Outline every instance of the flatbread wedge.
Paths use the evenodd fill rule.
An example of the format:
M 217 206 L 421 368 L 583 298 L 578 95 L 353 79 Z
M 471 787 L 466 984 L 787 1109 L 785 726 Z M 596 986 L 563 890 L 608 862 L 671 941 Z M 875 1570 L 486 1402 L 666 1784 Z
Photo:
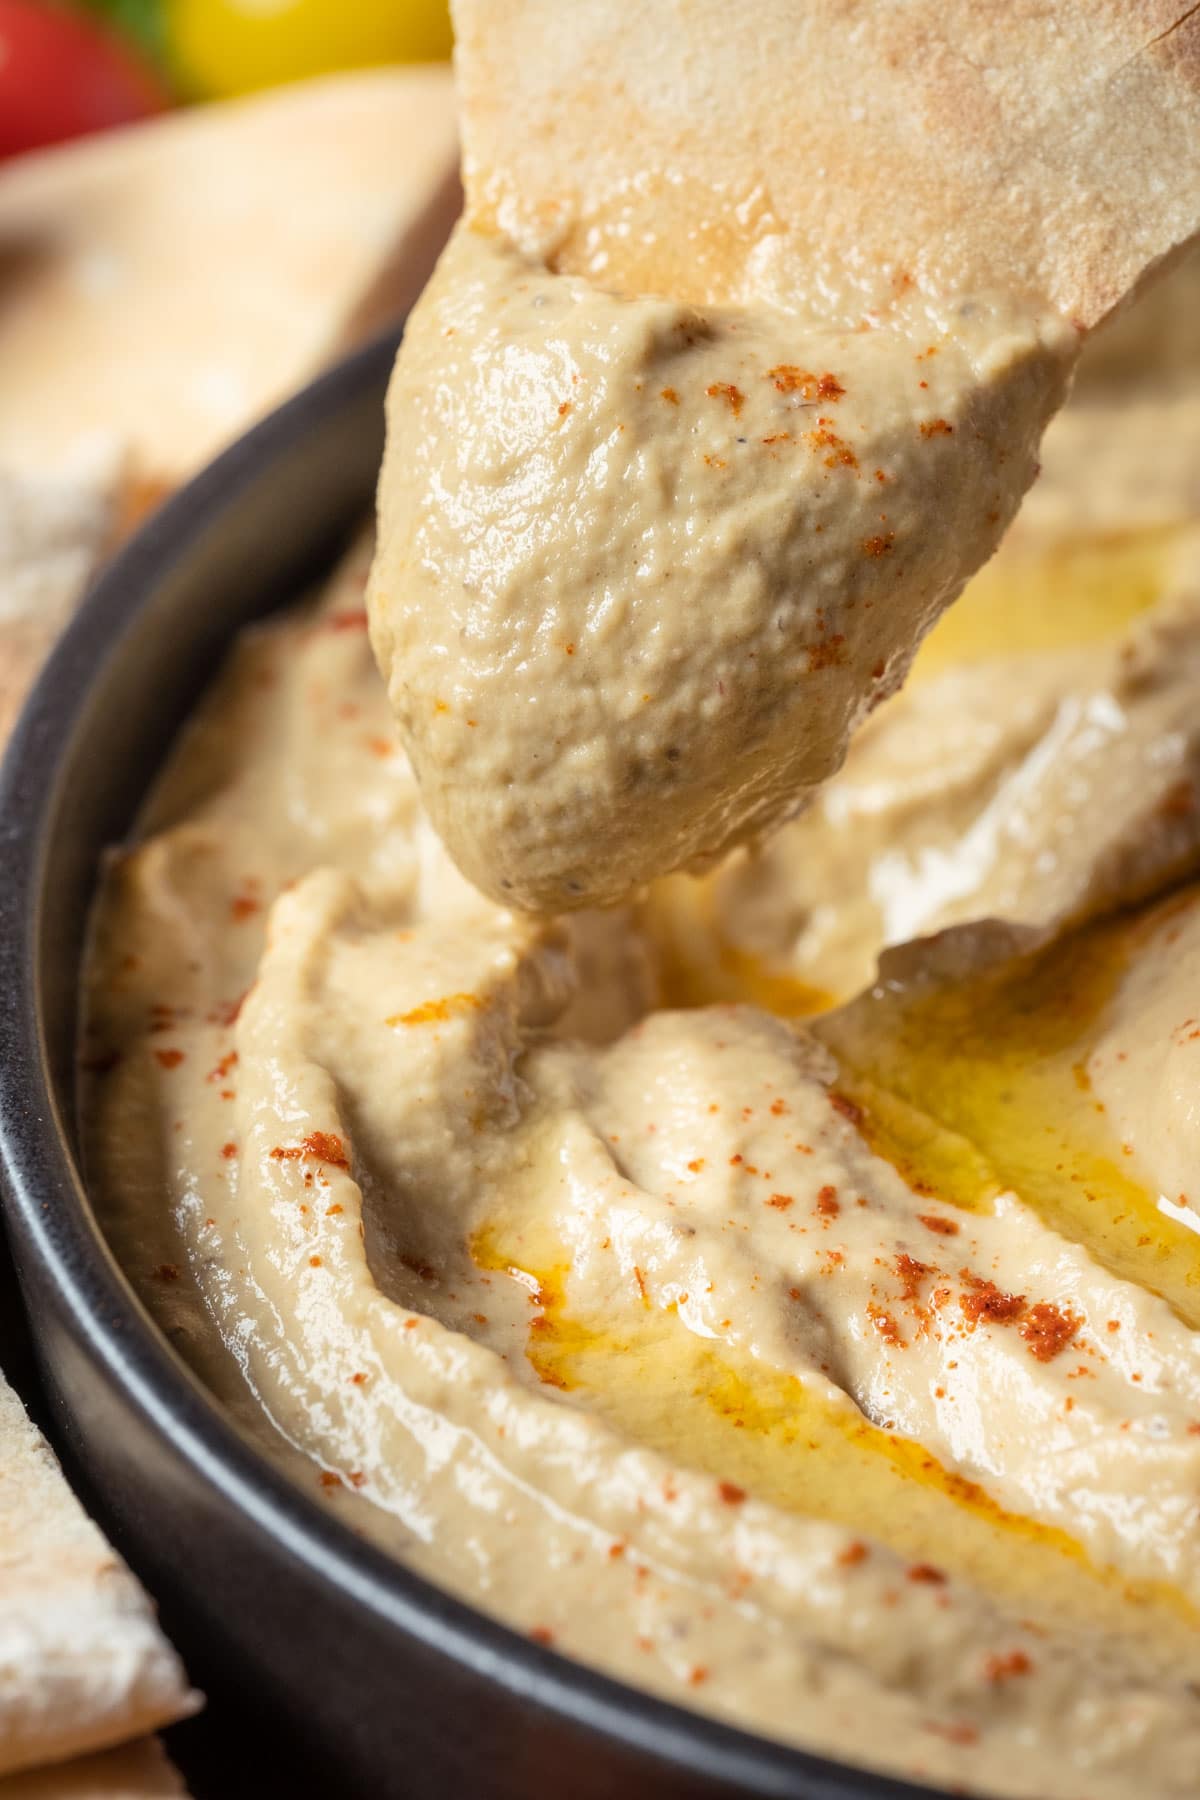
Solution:
M 0 1775 L 66 1759 L 133 1739 L 195 1711 L 201 1703 L 156 1622 L 150 1600 L 73 1496 L 48 1445 L 30 1421 L 14 1391 L 0 1381 L 0 1735 Z
M 761 0 L 750 10 L 721 0 L 662 0 L 617 9 L 603 0 L 455 0 L 467 210 L 550 256 L 554 266 L 627 290 L 668 293 L 693 301 L 813 299 L 847 325 L 910 284 L 942 296 L 1001 288 L 1032 295 L 1089 328 L 1200 225 L 1200 10 L 1188 0 L 990 0 Z
M 16 160 L 0 169 L 0 467 L 50 475 L 96 438 L 119 442 L 134 475 L 173 484 L 185 478 L 346 345 L 413 297 L 404 283 L 422 279 L 457 207 L 455 112 L 448 71 L 432 68 L 372 70 L 334 76 L 203 109 L 187 111 Z
M 131 1744 L 66 1763 L 0 1778 L 0 1800 L 176 1800 L 188 1790 L 157 1739 L 147 1738 Z

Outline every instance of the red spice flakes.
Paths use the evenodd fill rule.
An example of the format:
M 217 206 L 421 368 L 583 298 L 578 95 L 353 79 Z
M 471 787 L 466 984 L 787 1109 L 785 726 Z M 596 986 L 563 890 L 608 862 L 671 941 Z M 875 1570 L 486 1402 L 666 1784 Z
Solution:
M 695 1173 L 702 1171 L 705 1165 L 705 1159 L 701 1156 L 688 1162 L 687 1167 L 690 1172 Z
M 718 1492 L 722 1501 L 730 1506 L 738 1506 L 744 1503 L 747 1497 L 746 1490 L 729 1481 L 722 1480 L 718 1484 Z
M 842 466 L 858 469 L 857 455 L 844 440 L 827 427 L 820 427 L 805 434 L 808 442 L 817 450 L 825 449 L 830 452 L 824 459 L 825 466 L 831 468 Z
M 1116 1319 L 1110 1319 L 1107 1323 L 1106 1328 L 1109 1333 L 1117 1333 L 1120 1329 L 1120 1321 Z
M 626 1552 L 627 1546 L 625 1542 L 621 1540 L 615 1540 L 609 1547 L 607 1553 L 610 1559 L 615 1560 L 622 1558 Z
M 314 1268 L 322 1266 L 322 1258 L 318 1255 L 315 1254 L 310 1256 L 309 1263 Z
M 709 1679 L 709 1669 L 702 1665 L 694 1665 L 691 1669 L 688 1676 L 688 1685 L 695 1687 L 702 1685 Z
M 349 1162 L 343 1142 L 336 1134 L 319 1131 L 314 1131 L 307 1136 L 299 1146 L 276 1146 L 269 1152 L 272 1160 L 295 1160 L 306 1157 L 340 1168 L 349 1168 Z
M 1025 1295 L 1004 1294 L 993 1281 L 972 1274 L 969 1270 L 963 1269 L 959 1277 L 967 1284 L 969 1291 L 960 1297 L 960 1307 L 972 1325 L 984 1320 L 993 1323 L 1010 1323 L 1020 1318 L 1026 1310 Z
M 736 1153 L 729 1158 L 730 1166 L 737 1166 L 743 1163 L 743 1157 L 741 1153 Z
M 1005 1654 L 993 1654 L 987 1658 L 984 1671 L 986 1680 L 994 1684 L 999 1684 L 1011 1679 L 1027 1675 L 1032 1671 L 1033 1665 L 1027 1654 L 1019 1649 Z
M 355 630 L 366 630 L 368 626 L 368 614 L 364 608 L 335 613 L 325 623 L 325 629 L 336 633 Z
M 784 431 L 768 435 L 762 438 L 761 442 L 766 446 L 772 446 L 779 443 L 792 441 L 792 433 Z
M 979 1738 L 978 1729 L 970 1724 L 957 1722 L 945 1723 L 930 1721 L 923 1726 L 927 1731 L 959 1746 L 968 1747 L 975 1745 Z
M 777 1098 L 772 1103 L 769 1109 L 772 1116 L 779 1117 L 785 1115 L 789 1110 L 785 1101 L 781 1098 Z
M 541 1645 L 550 1646 L 555 1642 L 555 1633 L 548 1627 L 539 1625 L 530 1629 L 529 1636 L 532 1641 Z
M 1069 1344 L 1078 1332 L 1081 1322 L 1068 1310 L 1063 1310 L 1047 1302 L 1039 1302 L 1032 1306 L 1018 1329 L 1031 1354 L 1039 1361 L 1049 1362 Z
M 335 1471 L 326 1470 L 320 1472 L 318 1479 L 320 1485 L 327 1489 L 339 1488 L 343 1485 L 341 1476 Z
M 339 1203 L 335 1202 L 326 1208 L 326 1216 L 335 1216 L 343 1213 L 343 1206 Z M 310 1178 L 306 1175 L 306 1184 Z
M 572 403 L 569 401 L 562 401 L 558 407 L 558 416 L 563 419 L 570 412 Z
M 239 1059 L 237 1051 L 231 1051 L 219 1061 L 206 1077 L 207 1081 L 211 1083 L 222 1082 L 226 1080 L 231 1069 L 237 1065 Z
M 845 640 L 844 634 L 835 634 L 828 639 L 807 648 L 808 670 L 813 671 L 825 668 L 843 666 L 846 660 L 843 647 Z
M 867 1308 L 868 1315 L 880 1336 L 890 1343 L 902 1344 L 903 1340 L 899 1325 L 892 1315 L 872 1302 Z
M 649 1305 L 647 1289 L 643 1273 L 640 1268 L 635 1266 L 633 1271 L 638 1289 L 644 1304 Z
M 237 1156 L 237 1146 L 235 1142 L 229 1141 L 222 1146 L 221 1153 L 222 1157 L 226 1159 L 231 1159 Z
M 829 1095 L 830 1103 L 834 1110 L 856 1127 L 861 1127 L 864 1121 L 864 1115 L 862 1109 L 854 1102 L 845 1096 L 832 1090 Z
M 901 1298 L 907 1300 L 917 1298 L 921 1282 L 927 1276 L 937 1272 L 933 1266 L 922 1262 L 906 1253 L 902 1252 L 896 1256 L 896 1269 L 902 1284 Z
M 788 1289 L 789 1298 L 797 1303 L 803 1299 L 803 1291 L 797 1287 L 792 1287 Z
M 837 401 L 847 391 L 837 378 L 829 371 L 819 375 L 794 365 L 778 365 L 767 372 L 778 392 L 785 394 L 799 392 L 809 401 L 822 400 Z
M 864 554 L 875 559 L 892 551 L 895 539 L 895 532 L 888 532 L 863 540 L 862 547 Z
M 920 1221 L 927 1229 L 936 1234 L 944 1236 L 950 1236 L 957 1235 L 960 1228 L 957 1222 L 949 1218 L 934 1214 L 918 1215 Z
M 416 1317 L 409 1317 L 404 1322 L 404 1329 L 410 1331 L 415 1329 L 419 1326 L 420 1320 Z
M 766 1202 L 769 1207 L 782 1211 L 788 1210 L 794 1203 L 794 1197 L 780 1193 L 773 1193 Z
M 735 385 L 728 383 L 713 383 L 706 390 L 707 396 L 715 398 L 725 398 L 736 419 L 740 414 L 744 403 L 745 396 Z
M 661 390 L 661 398 L 673 405 L 679 405 L 679 398 L 675 388 L 667 386 Z
M 356 1372 L 349 1377 L 351 1384 L 358 1386 L 365 1384 L 368 1378 L 365 1372 Z
M 910 1582 L 918 1584 L 941 1585 L 945 1584 L 947 1578 L 944 1572 L 938 1568 L 928 1563 L 919 1563 L 910 1566 L 907 1572 L 907 1578 Z
M 180 1049 L 156 1049 L 154 1053 L 156 1060 L 163 1069 L 169 1071 L 178 1067 L 185 1059 L 184 1054 Z
M 860 1564 L 867 1559 L 869 1552 L 868 1547 L 859 1540 L 854 1540 L 843 1547 L 837 1554 L 835 1559 L 838 1565 L 844 1567 L 852 1567 Z
M 816 1204 L 816 1211 L 824 1217 L 836 1217 L 840 1211 L 840 1204 L 837 1197 L 837 1190 L 832 1184 L 825 1184 L 818 1192 Z
M 261 903 L 253 897 L 248 895 L 234 896 L 230 904 L 230 910 L 231 916 L 235 922 L 243 922 L 261 911 Z
M 954 426 L 943 418 L 936 418 L 921 422 L 920 429 L 921 436 L 926 439 L 944 435 L 952 435 L 954 431 Z
M 157 1279 L 165 1283 L 173 1283 L 179 1279 L 180 1271 L 177 1265 L 164 1262 L 156 1267 L 154 1272 Z

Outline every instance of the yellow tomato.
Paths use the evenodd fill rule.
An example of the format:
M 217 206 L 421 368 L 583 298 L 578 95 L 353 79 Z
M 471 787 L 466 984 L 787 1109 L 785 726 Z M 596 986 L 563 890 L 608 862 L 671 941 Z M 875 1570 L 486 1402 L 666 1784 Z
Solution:
M 168 0 L 169 45 L 178 80 L 193 94 L 214 97 L 232 95 L 333 70 L 383 63 L 437 60 L 448 57 L 452 42 L 447 0 Z

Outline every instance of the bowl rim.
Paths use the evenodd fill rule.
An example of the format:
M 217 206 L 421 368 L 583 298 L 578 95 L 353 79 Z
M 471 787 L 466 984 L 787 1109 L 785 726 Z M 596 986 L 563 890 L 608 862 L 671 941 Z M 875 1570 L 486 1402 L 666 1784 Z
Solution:
M 245 485 L 279 454 L 374 386 L 382 392 L 401 333 L 392 329 L 336 364 L 250 429 L 159 508 L 106 566 L 53 648 L 21 712 L 0 771 L 0 990 L 10 996 L 0 1023 L 0 1184 L 4 1205 L 53 1288 L 71 1336 L 155 1433 L 165 1435 L 196 1477 L 315 1580 L 330 1584 L 396 1631 L 399 1645 L 408 1637 L 521 1699 L 679 1773 L 705 1774 L 757 1796 L 805 1795 L 805 1800 L 927 1800 L 934 1790 L 792 1747 L 689 1710 L 543 1646 L 434 1584 L 321 1508 L 241 1430 L 153 1321 L 110 1249 L 92 1209 L 47 1051 L 41 940 L 46 869 L 62 770 L 101 662 L 115 655 L 163 579 Z

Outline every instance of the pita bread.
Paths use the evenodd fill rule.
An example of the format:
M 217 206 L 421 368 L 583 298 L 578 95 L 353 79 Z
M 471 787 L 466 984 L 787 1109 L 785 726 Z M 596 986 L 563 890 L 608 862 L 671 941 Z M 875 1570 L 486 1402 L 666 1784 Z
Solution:
M 174 1800 L 188 1791 L 157 1739 L 144 1739 L 105 1753 L 33 1772 L 0 1778 L 0 1800 Z
M 1152 268 L 1200 228 L 1200 11 L 1187 0 L 880 0 L 760 0 L 750 9 L 719 0 L 660 0 L 618 8 L 601 0 L 455 0 L 467 209 L 572 272 L 602 277 L 606 284 L 703 301 L 819 297 L 824 315 L 851 324 L 908 284 L 942 295 L 1003 288 L 1045 301 L 1086 327 L 1097 323 Z
M 18 160 L 0 168 L 0 749 L 42 661 L 106 550 L 132 529 L 153 503 L 325 362 L 400 314 L 415 298 L 460 205 L 453 98 L 447 71 L 428 69 L 357 72 L 167 118 Z
M 122 459 L 109 448 L 63 469 L 58 476 L 22 479 L 0 468 L 0 750 L 6 741 L 26 693 L 51 642 L 62 628 L 117 529 L 123 494 Z
M 74 1498 L 48 1445 L 28 1419 L 14 1391 L 0 1383 L 0 1560 L 5 1574 L 0 1589 L 0 1775 L 61 1760 L 136 1737 L 196 1710 L 200 1698 L 189 1689 L 181 1665 L 160 1631 L 146 1595 Z
M 0 466 L 51 473 L 96 440 L 128 451 L 132 473 L 172 482 L 182 480 L 343 346 L 353 328 L 369 329 L 404 301 L 406 284 L 420 284 L 456 211 L 456 126 L 449 72 L 426 68 L 360 71 L 151 121 L 109 135 L 18 159 L 0 168 Z

